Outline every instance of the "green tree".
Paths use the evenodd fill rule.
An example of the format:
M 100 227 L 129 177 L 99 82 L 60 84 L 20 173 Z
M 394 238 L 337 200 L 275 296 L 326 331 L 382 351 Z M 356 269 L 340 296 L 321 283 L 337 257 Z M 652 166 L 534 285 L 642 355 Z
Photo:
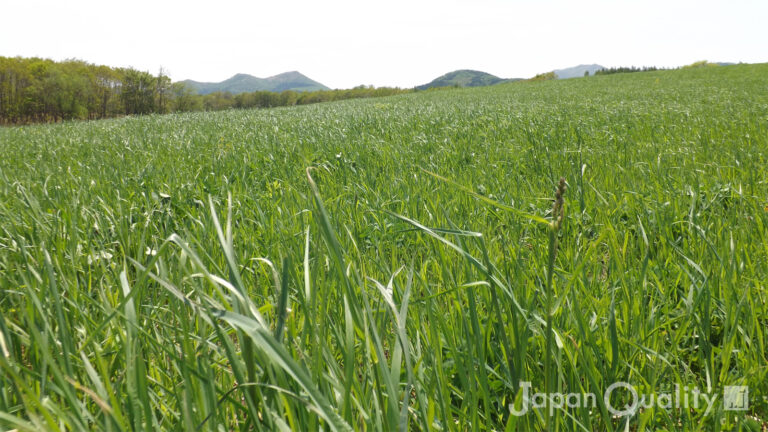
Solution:
M 197 95 L 192 88 L 181 82 L 170 84 L 171 106 L 172 111 L 179 111 L 184 112 L 202 110 L 202 102 L 200 96 Z
M 155 91 L 156 104 L 155 105 L 156 112 L 161 113 L 167 113 L 170 109 L 169 102 L 168 104 L 171 88 L 171 79 L 166 75 L 165 70 L 161 67 L 155 81 L 156 86 Z
M 121 92 L 121 96 L 126 114 L 146 114 L 154 112 L 156 104 L 155 103 L 156 78 L 147 72 L 143 72 L 130 68 L 124 71 Z

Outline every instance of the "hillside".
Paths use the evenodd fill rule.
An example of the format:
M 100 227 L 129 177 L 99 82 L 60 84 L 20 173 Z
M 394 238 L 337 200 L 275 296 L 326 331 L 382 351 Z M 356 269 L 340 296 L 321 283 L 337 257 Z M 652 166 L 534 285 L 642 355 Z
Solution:
M 555 74 L 558 79 L 563 79 L 583 77 L 588 70 L 589 75 L 594 75 L 596 71 L 603 69 L 605 68 L 601 65 L 595 64 L 591 64 L 589 65 L 580 65 L 568 68 L 554 70 Z
M 280 92 L 288 90 L 303 91 L 330 90 L 324 85 L 311 79 L 296 71 L 292 71 L 265 78 L 260 78 L 245 74 L 237 74 L 230 78 L 221 82 L 216 83 L 206 82 L 199 82 L 191 80 L 181 81 L 199 94 L 207 94 L 215 92 L 229 92 L 234 94 L 258 91 L 265 91 Z
M 504 79 L 488 73 L 472 70 L 458 70 L 450 72 L 435 79 L 429 83 L 415 87 L 419 90 L 424 90 L 429 88 L 458 86 L 459 87 L 476 87 L 487 86 L 510 81 L 514 81 L 517 79 Z

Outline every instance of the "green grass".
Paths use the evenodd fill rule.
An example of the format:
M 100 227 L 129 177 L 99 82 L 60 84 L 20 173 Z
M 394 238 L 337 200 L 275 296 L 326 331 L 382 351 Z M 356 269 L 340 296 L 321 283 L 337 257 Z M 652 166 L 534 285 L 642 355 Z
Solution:
M 464 89 L 280 109 L 171 115 L 0 129 L 0 430 L 441 430 L 760 430 L 768 419 L 768 98 L 768 65 L 741 65 Z M 518 418 L 509 414 L 525 380 L 534 390 L 602 394 L 614 381 L 627 381 L 644 393 L 670 393 L 678 385 L 722 395 L 724 385 L 749 385 L 749 412 L 725 412 L 721 402 L 712 410 L 646 408 L 629 417 L 614 418 L 599 397 L 596 408 L 538 409 Z M 563 225 L 553 230 L 553 199 L 559 177 L 567 179 Z M 628 401 L 624 392 L 611 402 L 618 407 Z

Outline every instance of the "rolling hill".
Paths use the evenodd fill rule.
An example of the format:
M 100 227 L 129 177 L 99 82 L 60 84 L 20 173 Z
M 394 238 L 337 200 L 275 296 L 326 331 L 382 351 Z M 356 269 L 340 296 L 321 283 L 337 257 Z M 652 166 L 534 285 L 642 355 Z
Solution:
M 424 90 L 429 88 L 458 86 L 459 87 L 476 87 L 493 85 L 505 82 L 515 81 L 518 79 L 504 79 L 484 72 L 472 70 L 458 70 L 448 73 L 437 78 L 429 83 L 421 85 L 416 87 L 417 90 Z
M 288 90 L 303 91 L 330 90 L 324 85 L 311 79 L 296 71 L 292 71 L 265 78 L 260 78 L 245 74 L 237 74 L 230 78 L 221 82 L 215 83 L 186 80 L 182 82 L 200 94 L 207 94 L 219 91 L 224 92 L 229 92 L 234 94 L 258 91 L 265 91 L 280 92 Z

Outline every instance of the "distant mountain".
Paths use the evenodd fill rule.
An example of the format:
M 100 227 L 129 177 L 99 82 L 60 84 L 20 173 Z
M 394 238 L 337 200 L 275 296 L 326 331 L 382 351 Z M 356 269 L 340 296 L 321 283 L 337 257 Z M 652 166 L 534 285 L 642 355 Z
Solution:
M 266 78 L 260 78 L 245 74 L 237 74 L 226 80 L 218 83 L 200 82 L 189 80 L 181 81 L 185 84 L 200 94 L 207 94 L 219 91 L 224 92 L 229 92 L 234 94 L 258 91 L 264 91 L 281 92 L 286 90 L 303 91 L 330 90 L 326 86 L 309 78 L 298 72 L 292 71 Z
M 484 72 L 471 70 L 458 70 L 448 73 L 437 78 L 429 83 L 418 86 L 415 89 L 422 90 L 437 87 L 448 87 L 452 86 L 465 87 L 472 87 L 487 86 L 507 82 L 515 81 L 519 79 L 504 79 Z
M 583 77 L 588 70 L 590 76 L 595 74 L 595 72 L 604 68 L 603 66 L 596 64 L 592 64 L 590 65 L 580 65 L 564 69 L 554 70 L 555 74 L 558 79 L 565 79 L 572 78 Z

